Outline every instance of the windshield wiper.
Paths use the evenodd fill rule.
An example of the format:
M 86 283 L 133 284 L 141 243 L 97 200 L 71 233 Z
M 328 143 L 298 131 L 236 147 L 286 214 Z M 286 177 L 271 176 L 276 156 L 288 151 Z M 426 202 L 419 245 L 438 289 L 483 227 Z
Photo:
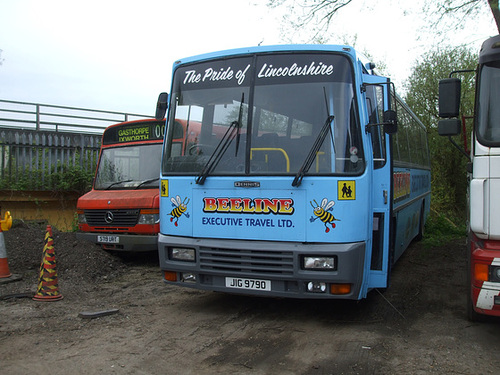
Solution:
M 243 104 L 244 98 L 244 93 L 242 93 L 242 97 L 240 105 L 238 120 L 232 122 L 207 162 L 196 179 L 196 184 L 203 185 L 207 177 L 212 170 L 217 166 L 221 159 L 224 154 L 228 148 L 231 142 L 235 137 L 237 138 L 236 151 L 235 157 L 237 155 L 239 144 L 241 123 L 242 111 Z
M 236 139 L 235 152 L 235 157 L 237 157 L 237 155 L 239 147 L 241 130 L 242 118 L 243 111 L 244 93 L 242 93 L 242 97 L 241 99 L 238 117 L 238 123 Z
M 142 181 L 134 188 L 137 189 L 143 185 L 151 182 L 159 180 L 159 177 L 155 177 L 157 178 L 153 178 Z
M 240 127 L 237 121 L 233 121 L 212 154 L 207 162 L 196 179 L 196 184 L 203 185 L 208 175 L 217 165 L 222 157 L 229 146 L 232 140 L 235 136 L 236 129 Z
M 326 120 L 322 128 L 310 150 L 306 158 L 299 171 L 292 182 L 292 186 L 296 187 L 300 186 L 302 180 L 304 176 L 308 171 L 316 157 L 316 153 L 318 152 L 320 148 L 323 143 L 326 136 L 330 130 L 330 125 L 334 119 L 334 115 L 329 115 Z
M 134 181 L 131 179 L 127 179 L 129 180 L 125 180 L 114 182 L 109 185 L 105 188 L 105 190 L 109 190 L 112 187 L 116 185 L 129 182 Z

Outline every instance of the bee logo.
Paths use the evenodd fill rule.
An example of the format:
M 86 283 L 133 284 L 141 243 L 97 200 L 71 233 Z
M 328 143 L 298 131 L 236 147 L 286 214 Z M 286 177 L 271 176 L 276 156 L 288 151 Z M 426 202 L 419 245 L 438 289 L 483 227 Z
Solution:
M 310 203 L 313 208 L 313 212 L 316 217 L 312 216 L 311 215 L 310 222 L 313 222 L 319 218 L 323 222 L 325 226 L 325 233 L 327 233 L 331 230 L 328 226 L 329 223 L 332 229 L 336 227 L 335 221 L 340 221 L 338 218 L 337 220 L 331 212 L 327 212 L 333 210 L 333 206 L 335 205 L 335 201 L 329 201 L 325 197 L 321 202 L 320 206 L 314 199 L 315 207 L 311 201 Z
M 178 194 L 175 198 L 171 198 L 172 206 L 174 207 L 170 213 L 169 215 L 171 215 L 170 222 L 172 222 L 175 218 L 175 226 L 178 226 L 178 219 L 183 215 L 187 217 L 188 218 L 190 217 L 189 213 L 186 212 L 187 208 L 187 204 L 189 203 L 189 199 L 185 198 L 183 202 L 181 199 L 179 195 Z

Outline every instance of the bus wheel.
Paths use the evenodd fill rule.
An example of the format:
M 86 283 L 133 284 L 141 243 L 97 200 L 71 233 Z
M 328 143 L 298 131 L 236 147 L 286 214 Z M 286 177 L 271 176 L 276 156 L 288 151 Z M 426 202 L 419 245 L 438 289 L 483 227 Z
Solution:
M 425 228 L 424 218 L 425 206 L 425 202 L 422 202 L 421 210 L 420 212 L 419 231 L 416 237 L 415 236 L 415 241 L 419 241 L 423 239 Z

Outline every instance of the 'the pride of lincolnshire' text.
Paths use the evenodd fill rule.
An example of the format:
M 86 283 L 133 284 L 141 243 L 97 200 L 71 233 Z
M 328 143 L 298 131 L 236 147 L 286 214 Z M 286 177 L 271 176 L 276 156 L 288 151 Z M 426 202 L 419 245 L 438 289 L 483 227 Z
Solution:
M 325 64 L 320 62 L 313 61 L 309 64 L 300 65 L 296 63 L 292 63 L 286 66 L 274 66 L 271 64 L 264 63 L 257 74 L 257 79 L 262 79 L 280 77 L 313 76 L 331 76 L 334 72 L 334 66 Z M 208 68 L 203 72 L 199 72 L 195 69 L 187 70 L 182 84 L 197 84 L 201 82 L 217 82 L 230 81 L 235 79 L 238 85 L 241 85 L 244 81 L 251 65 L 249 63 L 244 69 L 236 70 L 231 67 L 223 67 L 218 69 Z

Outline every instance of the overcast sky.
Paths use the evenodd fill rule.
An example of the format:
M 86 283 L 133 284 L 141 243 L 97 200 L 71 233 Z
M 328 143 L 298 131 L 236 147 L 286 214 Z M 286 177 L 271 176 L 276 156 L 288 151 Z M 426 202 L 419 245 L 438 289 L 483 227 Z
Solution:
M 185 0 L 181 1 L 151 0 L 132 1 L 126 0 L 0 0 L 0 60 L 0 99 L 153 115 L 158 94 L 169 89 L 172 64 L 176 59 L 223 49 L 283 43 L 279 31 L 282 10 L 271 10 L 266 7 L 267 0 Z M 393 1 L 391 8 L 366 8 L 366 1 L 357 0 L 350 4 L 335 22 L 335 27 L 342 30 L 341 35 L 355 37 L 357 46 L 370 53 L 376 60 L 384 62 L 394 79 L 402 81 L 406 78 L 415 59 L 422 55 L 430 41 L 417 41 L 416 37 L 423 20 L 409 16 L 395 5 L 402 2 Z M 478 49 L 481 40 L 496 33 L 492 23 L 489 19 L 473 30 L 465 30 L 466 39 L 477 40 Z M 342 43 L 346 40 L 331 40 L 331 43 Z

